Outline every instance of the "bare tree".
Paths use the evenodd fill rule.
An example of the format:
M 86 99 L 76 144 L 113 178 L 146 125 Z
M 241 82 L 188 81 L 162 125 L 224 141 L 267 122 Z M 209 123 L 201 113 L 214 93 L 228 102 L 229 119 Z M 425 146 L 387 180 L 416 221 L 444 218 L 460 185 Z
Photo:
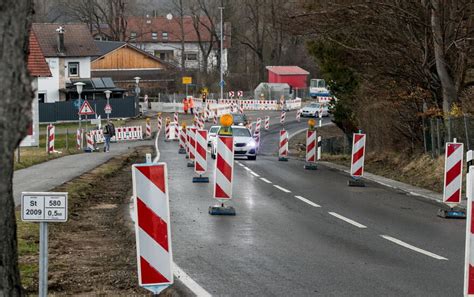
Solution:
M 3 50 L 0 50 L 0 91 L 2 95 L 0 102 L 0 169 L 0 291 L 0 296 L 21 296 L 22 292 L 18 264 L 17 242 L 16 231 L 15 205 L 12 190 L 14 151 L 26 134 L 28 124 L 31 119 L 31 104 L 33 97 L 30 77 L 26 65 L 28 49 L 28 34 L 31 23 L 31 17 L 33 12 L 32 1 L 3 0 L 0 11 L 0 42 Z
M 181 47 L 181 63 L 180 61 L 182 73 L 186 71 L 186 67 L 185 60 L 186 62 L 185 51 L 185 42 L 186 34 L 185 29 L 184 18 L 186 14 L 186 10 L 182 0 L 172 0 L 170 6 L 171 11 L 173 15 L 173 20 L 178 23 L 180 30 L 180 34 L 178 37 L 179 41 L 180 39 Z

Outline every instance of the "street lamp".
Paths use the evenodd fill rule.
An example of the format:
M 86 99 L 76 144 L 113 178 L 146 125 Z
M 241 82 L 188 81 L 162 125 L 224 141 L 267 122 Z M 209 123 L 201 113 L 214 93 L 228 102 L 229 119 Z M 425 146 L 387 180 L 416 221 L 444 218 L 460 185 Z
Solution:
M 105 91 L 104 91 L 107 101 L 107 107 L 109 106 L 109 102 L 110 96 L 112 92 L 113 91 L 107 90 Z M 107 122 L 109 121 L 109 117 L 110 111 L 109 113 L 107 109 L 106 111 L 107 117 Z
M 79 103 L 79 110 L 80 112 L 81 102 L 81 94 L 83 90 L 83 86 L 86 84 L 82 82 L 77 82 L 73 84 L 76 86 L 76 90 L 78 94 L 79 98 L 78 97 Z M 81 121 L 82 117 L 81 117 L 80 113 L 78 113 L 79 117 L 79 129 L 81 129 Z M 81 145 L 82 147 L 82 142 Z

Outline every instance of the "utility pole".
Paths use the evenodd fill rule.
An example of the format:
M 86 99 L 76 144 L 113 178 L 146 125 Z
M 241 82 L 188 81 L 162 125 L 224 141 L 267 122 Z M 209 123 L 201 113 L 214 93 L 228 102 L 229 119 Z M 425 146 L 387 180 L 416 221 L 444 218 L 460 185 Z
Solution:
M 221 1 L 221 7 L 219 7 L 220 13 L 220 99 L 223 99 L 224 79 L 223 74 L 223 30 L 224 32 L 223 23 L 223 12 L 224 6 L 223 8 L 223 4 Z

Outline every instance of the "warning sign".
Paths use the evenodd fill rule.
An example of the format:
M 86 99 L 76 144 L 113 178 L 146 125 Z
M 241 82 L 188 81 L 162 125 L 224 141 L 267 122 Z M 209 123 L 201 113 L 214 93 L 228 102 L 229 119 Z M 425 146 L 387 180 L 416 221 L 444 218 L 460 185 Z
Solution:
M 95 113 L 91 106 L 87 100 L 86 99 L 80 108 L 79 113 L 81 115 L 91 115 L 95 114 Z
M 110 114 L 112 111 L 111 105 L 110 104 L 106 104 L 105 108 L 104 109 L 104 110 L 106 114 Z

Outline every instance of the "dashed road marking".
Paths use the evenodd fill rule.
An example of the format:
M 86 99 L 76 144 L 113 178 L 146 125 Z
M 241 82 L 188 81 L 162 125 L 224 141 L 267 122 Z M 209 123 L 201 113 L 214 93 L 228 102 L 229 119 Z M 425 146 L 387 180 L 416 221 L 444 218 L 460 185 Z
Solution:
M 245 166 L 241 163 L 236 163 L 240 166 L 243 167 Z
M 423 254 L 436 259 L 441 260 L 449 260 L 446 258 L 433 253 L 414 246 L 400 240 L 387 235 L 380 235 L 381 237 L 394 243 L 412 250 Z
M 250 173 L 255 176 L 258 177 L 259 177 L 261 176 L 256 173 L 252 171 Z
M 187 274 L 179 267 L 178 267 L 175 262 L 173 266 L 174 267 L 173 272 L 175 276 L 195 294 L 200 297 L 205 297 L 212 296 L 211 294 L 204 289 L 197 283 Z
M 273 183 L 269 180 L 265 178 L 261 177 L 260 179 L 265 182 L 269 184 Z
M 275 185 L 273 186 L 284 192 L 288 193 L 292 192 L 291 191 L 278 185 Z
M 342 220 L 359 228 L 367 228 L 366 226 L 359 223 L 334 212 L 327 212 L 331 215 Z
M 301 196 L 296 196 L 294 197 L 314 207 L 321 207 L 321 206 Z
M 251 171 L 251 169 L 245 166 L 244 165 L 244 169 L 248 171 Z

